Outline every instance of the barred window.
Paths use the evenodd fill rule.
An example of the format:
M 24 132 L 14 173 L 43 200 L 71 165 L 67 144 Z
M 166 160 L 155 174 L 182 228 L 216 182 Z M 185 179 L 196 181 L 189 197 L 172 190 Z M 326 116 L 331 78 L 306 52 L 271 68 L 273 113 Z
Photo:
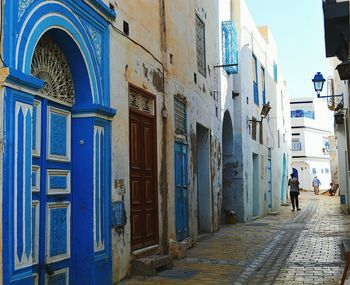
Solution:
M 197 61 L 198 71 L 204 76 L 206 77 L 206 58 L 205 37 L 205 25 L 198 15 L 196 15 L 196 41 Z
M 175 133 L 185 135 L 186 133 L 186 103 L 182 100 L 176 97 L 174 99 L 174 103 L 175 123 Z

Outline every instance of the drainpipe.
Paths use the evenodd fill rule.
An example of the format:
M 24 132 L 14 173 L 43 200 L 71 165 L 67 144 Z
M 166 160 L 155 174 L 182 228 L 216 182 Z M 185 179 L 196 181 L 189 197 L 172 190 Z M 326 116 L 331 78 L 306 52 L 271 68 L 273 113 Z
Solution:
M 162 145 L 161 150 L 162 156 L 161 160 L 160 183 L 160 192 L 162 200 L 161 205 L 161 220 L 163 228 L 162 229 L 161 243 L 163 250 L 163 254 L 168 254 L 168 188 L 168 181 L 167 177 L 168 173 L 167 146 L 168 146 L 167 129 L 167 114 L 165 94 L 165 68 L 163 67 L 167 65 L 166 55 L 167 53 L 166 30 L 165 0 L 159 0 L 161 25 L 160 26 L 160 34 L 161 36 L 160 41 L 162 54 L 163 87 L 162 94 L 163 92 L 162 115 Z

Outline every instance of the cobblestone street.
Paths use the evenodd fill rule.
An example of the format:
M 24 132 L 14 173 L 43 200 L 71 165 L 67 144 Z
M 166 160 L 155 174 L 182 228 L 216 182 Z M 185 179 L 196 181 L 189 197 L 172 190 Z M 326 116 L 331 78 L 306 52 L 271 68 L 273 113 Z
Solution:
M 203 239 L 192 249 L 187 252 L 184 259 L 176 260 L 173 269 L 160 272 L 157 276 L 148 278 L 136 277 L 123 281 L 122 285 L 145 284 L 257 284 L 339 284 L 344 264 L 343 252 L 341 243 L 343 238 L 350 236 L 350 217 L 340 213 L 339 196 L 332 197 L 303 192 L 300 196 L 302 210 L 298 212 L 292 212 L 289 205 L 282 207 L 279 215 L 270 215 L 249 223 L 222 227 L 220 231 Z

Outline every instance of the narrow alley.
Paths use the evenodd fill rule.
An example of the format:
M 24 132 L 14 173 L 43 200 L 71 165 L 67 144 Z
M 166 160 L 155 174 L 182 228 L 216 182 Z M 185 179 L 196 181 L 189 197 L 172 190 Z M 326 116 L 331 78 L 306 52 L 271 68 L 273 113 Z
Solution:
M 345 216 L 340 211 L 339 196 L 331 197 L 323 195 L 316 196 L 310 192 L 302 192 L 300 196 L 302 210 L 298 212 L 292 212 L 289 206 L 282 206 L 279 215 L 270 215 L 249 223 L 226 226 L 216 233 L 203 237 L 195 247 L 187 252 L 185 258 L 175 261 L 173 269 L 161 271 L 156 277 L 135 277 L 122 282 L 123 285 L 150 284 L 232 284 L 236 285 L 245 284 L 274 284 L 278 285 L 309 284 L 339 284 L 345 262 L 343 255 L 342 240 L 350 235 L 350 216 Z

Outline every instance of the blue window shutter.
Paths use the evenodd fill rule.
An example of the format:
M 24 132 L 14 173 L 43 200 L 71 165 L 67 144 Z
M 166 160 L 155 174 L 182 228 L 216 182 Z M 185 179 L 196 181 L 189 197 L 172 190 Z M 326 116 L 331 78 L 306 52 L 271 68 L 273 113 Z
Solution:
M 222 24 L 222 65 L 238 64 L 238 52 L 237 33 L 237 29 L 233 21 L 223 21 Z M 224 67 L 224 70 L 229 74 L 237 74 L 238 72 L 238 65 L 236 66 L 230 66 Z
M 274 72 L 274 81 L 277 82 L 278 78 L 278 68 L 276 62 L 274 62 L 274 68 L 273 66 Z

